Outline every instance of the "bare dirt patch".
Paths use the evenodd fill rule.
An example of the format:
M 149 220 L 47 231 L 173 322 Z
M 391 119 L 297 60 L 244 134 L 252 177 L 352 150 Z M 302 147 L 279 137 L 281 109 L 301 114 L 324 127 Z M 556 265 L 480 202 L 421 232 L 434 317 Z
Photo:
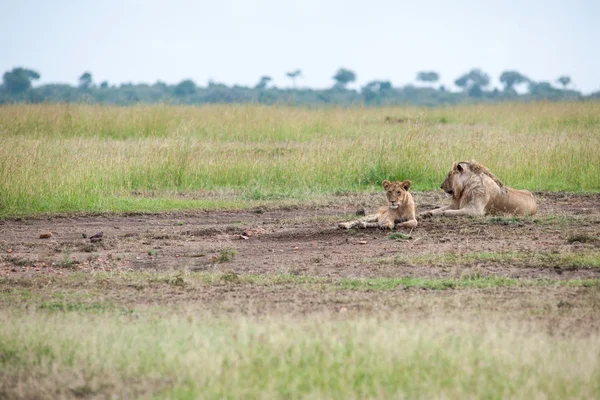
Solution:
M 421 221 L 408 240 L 389 239 L 390 232 L 376 229 L 343 231 L 336 228 L 337 222 L 348 219 L 365 205 L 363 197 L 337 196 L 333 205 L 239 211 L 222 211 L 175 213 L 148 215 L 112 215 L 36 218 L 0 221 L 0 274 L 67 274 L 72 271 L 132 271 L 141 270 L 160 271 L 185 269 L 193 271 L 216 272 L 231 271 L 255 274 L 284 273 L 330 277 L 454 277 L 465 268 L 476 268 L 478 274 L 522 278 L 541 278 L 564 279 L 600 277 L 600 268 L 584 263 L 530 263 L 527 256 L 520 260 L 519 254 L 545 254 L 551 262 L 553 255 L 590 256 L 597 259 L 600 246 L 600 209 L 600 195 L 538 194 L 539 212 L 535 217 L 517 219 L 508 217 L 460 218 L 437 218 Z M 518 254 L 509 262 L 492 257 L 467 263 L 452 255 L 479 254 Z M 415 193 L 420 212 L 444 201 L 439 194 Z M 99 232 L 103 233 L 101 240 L 93 242 L 89 238 Z M 51 238 L 39 238 L 43 232 L 51 232 Z

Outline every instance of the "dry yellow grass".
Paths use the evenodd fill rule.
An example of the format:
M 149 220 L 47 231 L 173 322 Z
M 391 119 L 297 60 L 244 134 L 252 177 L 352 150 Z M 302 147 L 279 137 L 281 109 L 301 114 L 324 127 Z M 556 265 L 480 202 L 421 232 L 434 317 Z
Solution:
M 453 160 L 476 159 L 485 164 L 509 186 L 539 190 L 599 191 L 600 184 L 600 103 L 547 104 L 543 103 L 453 107 L 449 108 L 307 109 L 254 106 L 144 106 L 124 107 L 73 105 L 17 105 L 0 107 L 0 132 L 3 142 L 0 152 L 0 216 L 43 212 L 151 210 L 202 207 L 239 207 L 248 201 L 289 198 L 306 199 L 323 194 L 349 191 L 378 190 L 382 179 L 412 179 L 415 191 L 436 189 Z M 406 117 L 403 124 L 384 122 L 387 115 Z

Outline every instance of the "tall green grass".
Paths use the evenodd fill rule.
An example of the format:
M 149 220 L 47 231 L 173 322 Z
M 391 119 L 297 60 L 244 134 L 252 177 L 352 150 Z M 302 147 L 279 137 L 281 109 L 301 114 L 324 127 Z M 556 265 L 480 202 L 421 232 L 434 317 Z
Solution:
M 264 319 L 197 317 L 191 309 L 178 316 L 147 314 L 123 315 L 116 313 L 0 313 L 0 382 L 4 382 L 4 394 L 10 398 L 58 398 L 75 396 L 124 397 L 150 397 L 182 399 L 211 398 L 411 398 L 598 398 L 600 394 L 600 340 L 596 334 L 579 338 L 567 338 L 549 335 L 532 325 L 490 318 L 473 321 L 451 321 L 436 317 L 414 319 L 399 317 L 354 317 L 346 319 L 327 315 L 321 317 Z
M 411 179 L 416 190 L 436 190 L 453 161 L 475 159 L 485 164 L 509 186 L 536 190 L 600 191 L 600 103 L 546 104 L 542 103 L 442 108 L 308 109 L 258 106 L 214 106 L 194 107 L 161 105 L 124 107 L 75 105 L 13 105 L 0 107 L 0 216 L 69 211 L 110 211 L 155 210 L 197 207 L 242 207 L 250 202 L 276 200 L 284 198 L 306 199 L 325 194 L 353 191 L 378 190 L 382 179 Z M 385 123 L 385 116 L 402 116 L 408 120 L 402 124 Z

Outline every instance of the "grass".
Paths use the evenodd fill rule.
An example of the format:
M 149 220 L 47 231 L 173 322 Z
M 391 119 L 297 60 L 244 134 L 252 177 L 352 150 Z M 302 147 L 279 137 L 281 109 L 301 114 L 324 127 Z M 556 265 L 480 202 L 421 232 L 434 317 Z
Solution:
M 376 262 L 455 268 L 447 277 L 336 278 L 286 274 L 240 274 L 225 265 L 213 266 L 227 272 L 202 274 L 185 269 L 166 272 L 74 272 L 75 261 L 67 248 L 58 263 L 65 275 L 8 273 L 0 278 L 0 398 L 322 398 L 600 398 L 599 279 L 519 279 L 488 275 L 476 265 L 489 263 L 539 267 L 600 268 L 600 253 L 593 247 L 598 237 L 561 229 L 563 245 L 578 252 L 558 253 L 527 251 L 406 255 Z M 509 186 L 534 190 L 600 192 L 600 103 L 483 105 L 437 108 L 315 109 L 251 106 L 168 106 L 10 105 L 0 107 L 0 218 L 47 213 L 94 212 L 150 212 L 180 209 L 257 209 L 298 204 L 325 204 L 340 193 L 380 192 L 382 179 L 412 179 L 415 190 L 436 190 L 453 161 L 475 158 L 488 166 Z M 563 226 L 575 224 L 580 217 L 553 215 L 522 218 L 486 218 L 484 223 L 512 226 L 535 224 Z M 223 248 L 212 257 L 214 264 L 231 262 L 237 254 L 233 248 Z M 33 264 L 25 258 L 6 256 L 5 261 L 19 267 Z M 148 256 L 162 260 L 163 253 L 149 244 L 144 249 Z M 303 217 L 305 222 L 330 223 L 335 217 Z M 385 116 L 405 116 L 404 124 L 385 124 Z M 406 240 L 402 233 L 391 233 L 389 240 Z M 89 262 L 99 257 L 90 247 Z M 238 233 L 238 225 L 226 229 Z
M 597 332 L 600 280 L 537 280 L 465 275 L 459 278 L 383 278 L 369 279 L 331 278 L 280 274 L 260 275 L 174 271 L 156 272 L 73 273 L 52 277 L 39 275 L 0 278 L 0 397 L 45 399 L 81 397 L 160 398 L 186 399 L 207 398 L 409 398 L 597 398 L 600 394 L 600 338 Z M 305 305 L 324 303 L 330 311 L 305 312 Z M 244 313 L 240 313 L 248 303 L 256 303 Z M 276 299 L 264 297 L 266 293 L 278 294 Z M 299 301 L 308 302 L 297 310 Z
M 533 190 L 600 191 L 600 154 L 594 150 L 600 146 L 599 103 L 591 103 L 466 106 L 442 108 L 316 109 L 252 106 L 216 106 L 194 107 L 165 105 L 121 107 L 81 105 L 8 105 L 0 107 L 0 135 L 3 145 L 0 151 L 0 217 L 67 212 L 107 212 L 156 211 L 197 208 L 250 208 L 283 201 L 305 201 L 329 194 L 379 190 L 382 179 L 411 179 L 415 190 L 435 190 L 450 166 L 455 160 L 476 159 L 485 164 L 509 186 Z M 385 124 L 385 116 L 401 113 L 412 121 L 405 124 Z
M 411 236 L 407 234 L 400 232 L 395 232 L 388 235 L 388 239 L 393 240 L 407 240 L 411 239 Z
M 214 256 L 214 261 L 217 263 L 224 263 L 231 262 L 234 258 L 237 253 L 236 249 L 230 248 L 225 248 L 220 250 L 218 256 Z
M 8 302 L 22 297 L 24 293 L 17 289 L 24 284 L 26 288 L 32 285 L 50 284 L 68 288 L 94 289 L 100 287 L 110 287 L 116 290 L 129 288 L 150 289 L 165 285 L 184 286 L 190 290 L 201 289 L 205 287 L 229 285 L 268 286 L 279 286 L 283 288 L 290 286 L 316 291 L 355 290 L 385 291 L 412 288 L 421 288 L 435 290 L 482 288 L 530 287 L 564 286 L 577 287 L 600 287 L 600 279 L 574 279 L 568 280 L 508 278 L 465 273 L 456 278 L 417 278 L 411 277 L 389 278 L 329 278 L 304 275 L 278 274 L 241 274 L 231 271 L 223 273 L 181 272 L 172 273 L 154 272 L 126 272 L 88 274 L 84 273 L 73 273 L 65 276 L 16 278 L 8 277 L 0 277 L 0 287 L 11 287 L 10 291 L 0 294 L 0 303 L 4 300 Z M 27 298 L 32 299 L 31 293 L 27 292 Z
M 596 268 L 600 267 L 600 251 L 585 251 L 573 253 L 556 253 L 532 251 L 511 251 L 507 252 L 486 252 L 466 253 L 446 252 L 447 253 L 419 255 L 417 256 L 409 255 L 400 255 L 390 259 L 378 260 L 377 262 L 414 265 L 472 265 L 486 262 L 531 267 L 587 268 Z
M 128 315 L 105 313 L 100 314 L 19 312 L 1 311 L 0 317 L 0 381 L 5 383 L 0 393 L 9 398 L 50 398 L 88 396 L 150 397 L 184 399 L 209 398 L 488 398 L 597 398 L 600 394 L 600 338 L 595 334 L 577 339 L 552 336 L 532 325 L 489 319 L 455 322 L 437 316 L 412 320 L 398 316 L 333 319 L 326 315 L 307 318 L 203 318 L 186 311 L 177 315 L 138 314 Z
M 582 233 L 577 233 L 579 234 L 572 234 L 567 237 L 567 242 L 570 243 L 593 243 L 599 241 L 598 237 Z

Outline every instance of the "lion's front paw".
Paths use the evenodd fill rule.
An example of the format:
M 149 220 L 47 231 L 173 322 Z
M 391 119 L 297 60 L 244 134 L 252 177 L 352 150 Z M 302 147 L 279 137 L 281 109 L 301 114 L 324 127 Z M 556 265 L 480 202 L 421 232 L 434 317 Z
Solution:
M 427 212 L 420 213 L 417 217 L 420 219 L 427 219 L 433 217 L 433 213 L 430 211 L 425 211 Z
M 349 230 L 351 228 L 351 224 L 349 223 L 339 223 L 338 226 L 339 229 L 344 229 Z

